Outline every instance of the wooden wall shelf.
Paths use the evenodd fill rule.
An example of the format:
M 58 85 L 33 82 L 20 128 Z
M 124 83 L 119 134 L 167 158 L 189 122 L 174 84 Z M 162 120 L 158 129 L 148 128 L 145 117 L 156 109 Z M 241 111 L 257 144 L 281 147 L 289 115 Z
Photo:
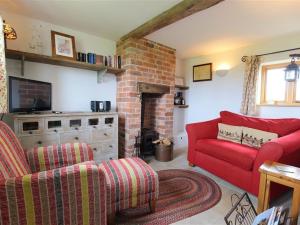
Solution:
M 175 107 L 182 108 L 188 108 L 190 106 L 188 105 L 174 105 Z
M 190 88 L 188 86 L 180 85 L 175 85 L 175 88 L 177 88 L 181 90 L 187 90 Z
M 90 64 L 82 62 L 71 60 L 54 58 L 54 57 L 43 55 L 38 54 L 19 51 L 14 50 L 6 49 L 6 57 L 10 59 L 15 59 L 25 61 L 35 62 L 54 65 L 69 67 L 88 70 L 97 71 L 106 71 L 106 73 L 111 73 L 117 75 L 121 74 L 121 73 L 125 72 L 125 70 L 111 67 L 109 67 L 102 65 Z

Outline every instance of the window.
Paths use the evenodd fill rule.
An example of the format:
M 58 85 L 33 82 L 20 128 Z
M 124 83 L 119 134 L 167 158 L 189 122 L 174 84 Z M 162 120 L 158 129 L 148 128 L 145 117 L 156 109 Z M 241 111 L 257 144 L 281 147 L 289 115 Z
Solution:
M 287 67 L 288 63 L 280 64 L 268 65 L 262 66 L 261 87 L 260 104 L 267 105 L 280 105 L 287 106 L 292 105 L 300 106 L 300 83 L 299 79 L 293 82 L 289 82 L 285 81 L 285 68 Z

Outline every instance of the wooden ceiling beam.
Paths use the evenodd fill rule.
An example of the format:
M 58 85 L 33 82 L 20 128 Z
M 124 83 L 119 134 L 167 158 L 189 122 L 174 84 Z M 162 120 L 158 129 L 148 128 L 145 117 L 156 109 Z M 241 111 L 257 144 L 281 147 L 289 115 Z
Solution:
M 215 5 L 225 0 L 184 0 L 177 4 L 168 10 L 164 12 L 143 24 L 137 28 L 120 38 L 121 41 L 125 40 L 129 38 L 142 38 L 149 34 L 154 32 L 164 27 L 182 19 L 193 14 L 206 9 Z

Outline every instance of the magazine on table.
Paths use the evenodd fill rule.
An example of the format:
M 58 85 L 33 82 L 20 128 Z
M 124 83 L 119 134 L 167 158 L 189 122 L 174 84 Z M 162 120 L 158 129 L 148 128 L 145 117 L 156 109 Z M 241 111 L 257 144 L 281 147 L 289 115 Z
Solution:
M 286 223 L 288 215 L 288 208 L 285 208 L 281 206 L 277 207 L 274 207 L 267 210 L 257 215 L 252 225 L 286 225 Z

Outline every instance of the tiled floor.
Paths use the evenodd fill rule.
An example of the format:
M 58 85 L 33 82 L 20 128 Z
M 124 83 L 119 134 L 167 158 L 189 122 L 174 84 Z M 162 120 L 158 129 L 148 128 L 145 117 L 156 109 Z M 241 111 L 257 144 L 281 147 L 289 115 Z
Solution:
M 244 191 L 217 177 L 208 172 L 197 167 L 189 167 L 187 160 L 187 149 L 178 149 L 174 151 L 174 159 L 169 162 L 160 162 L 154 159 L 150 159 L 150 164 L 155 170 L 174 169 L 186 169 L 196 171 L 206 175 L 211 178 L 218 183 L 222 191 L 222 197 L 220 201 L 217 205 L 210 209 L 199 214 L 193 216 L 189 218 L 174 223 L 174 225 L 220 225 L 225 224 L 224 217 L 231 208 L 231 195 L 235 193 L 241 194 L 245 192 Z M 287 203 L 291 195 L 286 194 L 283 198 L 277 201 Z M 256 208 L 257 204 L 257 198 L 251 195 L 250 196 L 251 200 Z M 298 224 L 300 225 L 299 221 Z

